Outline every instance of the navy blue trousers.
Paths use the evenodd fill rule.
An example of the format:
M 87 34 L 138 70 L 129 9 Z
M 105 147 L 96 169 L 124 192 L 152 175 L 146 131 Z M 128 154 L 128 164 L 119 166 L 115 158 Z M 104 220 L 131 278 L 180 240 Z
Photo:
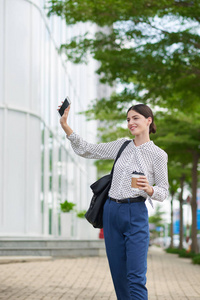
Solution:
M 103 222 L 104 235 L 107 255 L 117 298 L 119 300 L 148 300 L 148 294 L 146 286 L 147 256 L 149 241 L 149 235 L 148 214 L 146 206 L 144 202 L 128 203 L 124 203 L 120 204 L 108 199 L 104 205 Z

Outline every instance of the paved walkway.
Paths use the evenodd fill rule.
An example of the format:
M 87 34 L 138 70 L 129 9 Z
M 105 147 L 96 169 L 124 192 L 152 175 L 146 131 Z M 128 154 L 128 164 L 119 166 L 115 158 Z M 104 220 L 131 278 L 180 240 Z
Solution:
M 87 300 L 116 300 L 106 258 L 104 257 L 92 257 L 88 258 L 64 259 L 59 259 L 48 261 L 38 261 L 22 263 L 23 262 L 4 264 L 0 264 L 0 299 L 13 300 L 51 300 L 66 300 L 70 299 Z M 148 280 L 149 300 L 177 300 L 182 299 L 194 300 L 200 299 L 200 266 L 192 264 L 190 259 L 181 259 L 172 254 L 167 254 L 160 249 L 155 247 L 150 247 L 148 257 Z

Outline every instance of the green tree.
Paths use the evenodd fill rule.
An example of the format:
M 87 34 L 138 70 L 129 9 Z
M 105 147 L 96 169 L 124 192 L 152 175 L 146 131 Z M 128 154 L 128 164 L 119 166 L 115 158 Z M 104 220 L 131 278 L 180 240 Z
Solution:
M 66 54 L 68 59 L 76 63 L 86 61 L 88 52 L 101 63 L 97 72 L 101 77 L 101 81 L 111 83 L 120 81 L 125 86 L 122 93 L 111 98 L 95 102 L 93 108 L 98 117 L 108 111 L 108 105 L 117 112 L 128 103 L 134 99 L 143 102 L 149 102 L 163 106 L 177 108 L 184 110 L 200 108 L 197 104 L 199 100 L 200 80 L 200 38 L 199 34 L 200 12 L 200 4 L 199 0 L 188 1 L 170 0 L 151 1 L 147 0 L 106 0 L 93 1 L 85 0 L 50 0 L 48 8 L 48 15 L 56 14 L 65 19 L 67 25 L 71 25 L 83 22 L 88 22 L 98 25 L 99 31 L 93 35 L 85 33 L 81 36 L 75 36 L 60 47 Z

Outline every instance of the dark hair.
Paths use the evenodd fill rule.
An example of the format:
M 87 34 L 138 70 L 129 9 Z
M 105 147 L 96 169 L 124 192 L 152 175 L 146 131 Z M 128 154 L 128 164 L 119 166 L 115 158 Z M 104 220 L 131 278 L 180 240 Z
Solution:
M 128 109 L 127 113 L 127 115 L 130 110 L 133 110 L 142 115 L 146 118 L 151 117 L 152 119 L 152 123 L 150 125 L 149 129 L 149 133 L 156 133 L 156 126 L 154 122 L 154 118 L 153 113 L 149 106 L 148 106 L 144 104 L 138 104 L 133 106 L 132 106 Z

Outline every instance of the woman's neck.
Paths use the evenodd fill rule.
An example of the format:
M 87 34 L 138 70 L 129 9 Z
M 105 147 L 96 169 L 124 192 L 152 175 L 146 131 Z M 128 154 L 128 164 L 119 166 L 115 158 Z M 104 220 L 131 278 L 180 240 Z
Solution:
M 135 136 L 134 141 L 135 146 L 139 146 L 145 143 L 150 141 L 150 139 L 149 135 L 145 136 Z

